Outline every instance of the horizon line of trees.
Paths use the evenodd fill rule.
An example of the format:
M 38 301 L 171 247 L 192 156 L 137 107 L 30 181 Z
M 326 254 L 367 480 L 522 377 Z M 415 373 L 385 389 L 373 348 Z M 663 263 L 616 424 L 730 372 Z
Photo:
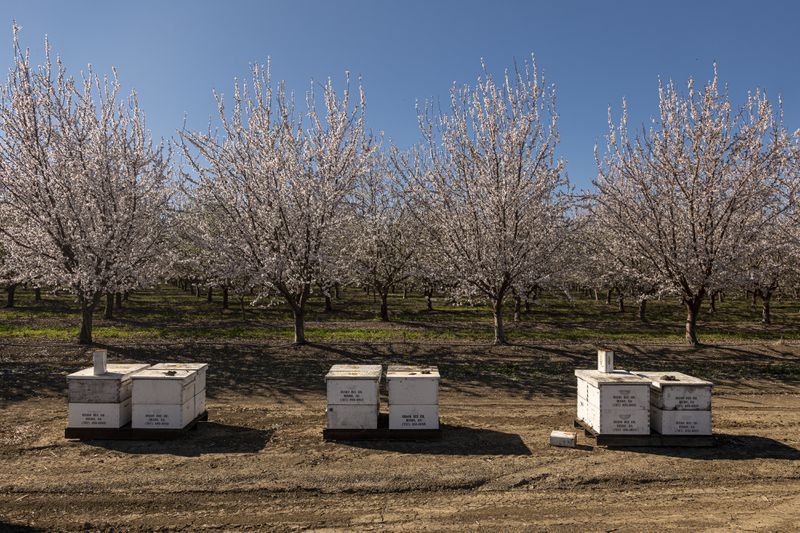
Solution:
M 282 298 L 293 312 L 295 344 L 305 344 L 305 313 L 312 293 L 330 298 L 341 286 L 365 286 L 381 299 L 380 318 L 389 320 L 387 298 L 392 287 L 413 282 L 427 298 L 445 292 L 455 301 L 484 301 L 493 309 L 495 344 L 505 344 L 504 305 L 512 299 L 517 309 L 546 287 L 581 287 L 637 299 L 643 317 L 647 299 L 673 295 L 686 307 L 686 342 L 698 344 L 697 323 L 704 301 L 713 306 L 724 290 L 742 289 L 762 298 L 765 322 L 769 322 L 769 302 L 782 287 L 797 286 L 800 228 L 797 199 L 800 180 L 800 132 L 785 129 L 780 100 L 775 107 L 760 89 L 735 107 L 716 76 L 700 87 L 691 78 L 684 89 L 658 83 L 659 109 L 650 126 L 630 127 L 625 102 L 616 122 L 610 109 L 605 149 L 595 148 L 598 170 L 593 191 L 575 191 L 556 152 L 559 140 L 555 90 L 531 60 L 495 79 L 485 67 L 474 85 L 453 86 L 447 111 L 429 102 L 417 106 L 421 141 L 403 152 L 367 130 L 364 89 L 347 76 L 342 90 L 329 81 L 312 85 L 301 104 L 271 77 L 270 64 L 253 66 L 250 81 L 235 83 L 232 98 L 215 93 L 218 127 L 203 131 L 179 130 L 176 146 L 181 161 L 172 156 L 172 143 L 154 143 L 135 93 L 123 97 L 116 75 L 101 77 L 89 69 L 78 80 L 69 76 L 60 60 L 53 61 L 48 43 L 43 64 L 36 66 L 20 44 L 14 27 L 15 66 L 0 89 L 0 280 L 12 289 L 20 283 L 69 291 L 81 306 L 80 344 L 92 343 L 92 314 L 104 299 L 109 313 L 119 295 L 169 279 L 194 279 L 253 302 Z

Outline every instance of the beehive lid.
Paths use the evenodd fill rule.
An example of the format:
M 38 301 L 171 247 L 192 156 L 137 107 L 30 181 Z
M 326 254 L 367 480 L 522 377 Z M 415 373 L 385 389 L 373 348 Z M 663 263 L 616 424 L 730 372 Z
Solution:
M 380 379 L 382 369 L 381 365 L 361 365 L 338 364 L 333 365 L 325 377 L 326 380 L 333 379 L 346 379 L 351 380 L 355 379 L 376 380 Z
M 188 370 L 197 371 L 208 368 L 208 363 L 158 363 L 150 368 L 161 370 Z
M 196 376 L 196 370 L 164 369 L 156 369 L 150 368 L 137 373 L 132 377 L 138 380 L 139 379 L 175 380 L 193 381 Z
M 604 385 L 611 384 L 640 385 L 650 385 L 650 379 L 622 370 L 616 370 L 612 372 L 601 372 L 597 370 L 590 370 L 575 370 L 575 376 L 597 387 Z
M 708 381 L 692 376 L 678 372 L 634 372 L 638 375 L 651 380 L 651 387 L 655 389 L 660 389 L 665 386 L 677 385 L 680 386 L 693 386 L 708 387 L 713 386 L 712 382 Z
M 420 366 L 398 365 L 389 365 L 387 372 L 387 379 L 392 378 L 421 378 L 430 379 L 432 378 L 439 379 L 440 375 L 437 367 L 433 366 Z
M 136 364 L 119 363 L 115 364 L 107 364 L 106 369 L 106 373 L 99 375 L 94 375 L 94 367 L 89 367 L 67 375 L 67 379 L 94 379 L 125 380 L 129 379 L 133 374 L 143 370 L 149 368 L 149 364 Z

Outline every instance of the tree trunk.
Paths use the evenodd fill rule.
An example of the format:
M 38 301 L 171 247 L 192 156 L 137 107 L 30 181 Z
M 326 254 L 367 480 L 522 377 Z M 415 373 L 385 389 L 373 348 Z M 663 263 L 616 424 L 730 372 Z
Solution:
M 717 310 L 716 306 L 717 296 L 718 293 L 716 291 L 711 293 L 709 308 L 710 313 L 715 313 Z
M 244 301 L 244 296 L 240 296 L 239 298 L 241 315 L 242 320 L 246 320 L 246 315 Z
M 696 296 L 691 299 L 684 299 L 684 304 L 687 310 L 687 315 L 685 333 L 685 338 L 688 343 L 694 346 L 698 346 L 700 344 L 697 337 L 697 321 L 699 314 L 702 301 L 702 296 Z
M 229 288 L 226 284 L 223 288 L 223 294 L 222 305 L 223 309 L 228 309 L 229 307 Z
M 638 313 L 638 317 L 640 321 L 645 322 L 647 321 L 646 316 L 646 310 L 647 300 L 646 298 L 642 298 L 639 303 Z
M 207 303 L 212 303 L 213 301 L 213 288 L 210 286 L 209 285 L 207 292 Z
M 427 311 L 433 311 L 432 298 L 433 290 L 431 289 L 426 289 L 424 293 L 425 294 Z
M 620 313 L 625 313 L 625 309 L 624 298 L 621 293 L 618 297 L 618 309 Z
M 723 291 L 718 291 L 718 295 L 719 303 L 724 303 Z
M 524 308 L 526 313 L 529 313 L 531 309 L 530 306 L 530 300 L 526 297 L 524 300 Z
M 119 310 L 120 309 L 122 309 L 123 303 L 123 295 L 120 291 L 115 294 L 115 308 Z
M 381 321 L 389 321 L 388 304 L 387 299 L 388 301 L 388 291 L 380 291 L 380 297 L 381 301 L 380 310 L 380 317 Z
M 612 293 L 612 289 L 608 289 L 606 295 L 606 305 L 610 305 L 611 303 Z
M 772 291 L 767 291 L 762 294 L 762 322 L 767 325 L 771 325 L 771 303 Z
M 751 297 L 751 307 L 754 308 L 756 307 L 757 303 L 757 292 L 755 291 L 753 291 Z
M 302 345 L 306 343 L 304 328 L 304 309 L 300 307 L 296 307 L 293 309 L 294 321 L 294 345 Z
M 15 308 L 15 292 L 18 284 L 11 284 L 6 288 L 7 294 L 7 299 L 6 308 Z
M 93 319 L 93 313 L 96 303 L 96 298 L 91 301 L 87 301 L 83 298 L 80 299 L 81 311 L 81 325 L 78 342 L 83 345 L 90 345 L 93 341 L 92 333 Z
M 35 287 L 34 290 L 34 301 L 38 303 L 42 301 L 41 292 L 41 288 L 39 287 Z
M 501 297 L 493 302 L 494 332 L 495 335 L 494 340 L 494 345 L 503 345 L 507 344 L 507 340 L 504 329 L 503 320 L 503 298 Z
M 334 296 L 337 300 L 340 299 L 341 295 L 340 294 L 340 285 L 338 282 L 334 284 L 334 287 L 335 291 Z
M 403 295 L 402 297 L 404 300 L 407 299 L 408 290 L 406 285 L 404 285 L 403 288 Z
M 106 301 L 103 316 L 104 319 L 113 319 L 114 298 L 114 294 L 110 292 L 106 294 Z
M 515 323 L 520 321 L 522 301 L 520 296 L 516 293 L 514 296 L 514 315 L 513 319 Z
M 324 303 L 325 307 L 324 308 L 325 312 L 331 312 L 334 310 L 332 304 L 332 300 L 330 296 L 331 295 L 325 294 L 324 297 Z
M 597 289 L 595 288 L 593 289 L 594 299 L 595 301 L 599 301 L 599 293 Z

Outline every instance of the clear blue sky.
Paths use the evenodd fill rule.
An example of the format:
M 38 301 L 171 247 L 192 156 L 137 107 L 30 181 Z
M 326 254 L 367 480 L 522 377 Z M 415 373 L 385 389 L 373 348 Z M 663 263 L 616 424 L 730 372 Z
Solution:
M 229 94 L 234 77 L 248 75 L 249 64 L 273 58 L 273 76 L 299 92 L 305 91 L 311 78 L 342 80 L 345 69 L 363 77 L 367 98 L 369 126 L 405 148 L 418 140 L 414 99 L 445 98 L 453 82 L 472 83 L 480 73 L 481 56 L 496 74 L 535 53 L 538 65 L 557 88 L 561 140 L 560 153 L 568 162 L 569 177 L 579 186 L 588 186 L 595 173 L 593 147 L 605 134 L 608 105 L 618 109 L 622 96 L 628 99 L 633 120 L 640 123 L 657 112 L 657 78 L 685 81 L 690 75 L 707 81 L 715 60 L 735 102 L 741 102 L 749 88 L 763 87 L 773 99 L 782 94 L 787 127 L 800 129 L 800 2 L 684 1 L 528 1 L 316 1 L 129 1 L 4 1 L 0 10 L 0 68 L 5 73 L 11 64 L 11 19 L 22 25 L 21 41 L 40 59 L 44 34 L 74 74 L 89 62 L 101 73 L 116 65 L 126 88 L 135 87 L 156 136 L 173 136 L 187 114 L 190 128 L 205 128 L 213 109 L 212 88 Z

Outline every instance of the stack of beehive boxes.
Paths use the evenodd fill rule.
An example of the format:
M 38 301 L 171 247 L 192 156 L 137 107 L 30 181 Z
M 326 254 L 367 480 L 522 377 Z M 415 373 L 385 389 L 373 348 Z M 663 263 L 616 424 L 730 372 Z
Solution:
M 162 370 L 186 370 L 196 372 L 194 400 L 194 405 L 195 417 L 203 414 L 206 410 L 206 380 L 208 365 L 207 363 L 160 363 L 152 366 L 153 369 Z
M 616 435 L 646 435 L 650 433 L 650 380 L 646 378 L 625 371 L 613 369 L 613 352 L 609 350 L 598 350 L 598 370 L 576 370 L 578 395 L 577 402 L 577 417 L 599 434 Z
M 339 364 L 333 365 L 325 377 L 327 392 L 327 429 L 377 429 L 380 400 L 380 382 L 382 371 L 381 365 L 352 365 Z
M 390 365 L 387 372 L 387 381 L 389 405 L 389 430 L 408 430 L 439 429 L 439 397 L 438 393 L 440 377 L 437 367 L 425 367 Z
M 131 377 L 136 373 L 148 368 L 148 364 L 106 364 L 106 351 L 96 351 L 95 356 L 95 366 L 67 375 L 68 395 L 68 428 L 120 428 L 130 423 L 132 414 L 132 384 Z
M 196 415 L 195 404 L 195 387 L 198 373 L 194 370 L 180 369 L 155 369 L 151 368 L 137 373 L 132 378 L 132 428 L 167 429 L 179 429 L 183 428 L 193 421 Z
M 712 435 L 711 401 L 713 383 L 678 372 L 637 372 L 638 375 L 650 380 L 651 425 L 652 429 L 663 435 Z

